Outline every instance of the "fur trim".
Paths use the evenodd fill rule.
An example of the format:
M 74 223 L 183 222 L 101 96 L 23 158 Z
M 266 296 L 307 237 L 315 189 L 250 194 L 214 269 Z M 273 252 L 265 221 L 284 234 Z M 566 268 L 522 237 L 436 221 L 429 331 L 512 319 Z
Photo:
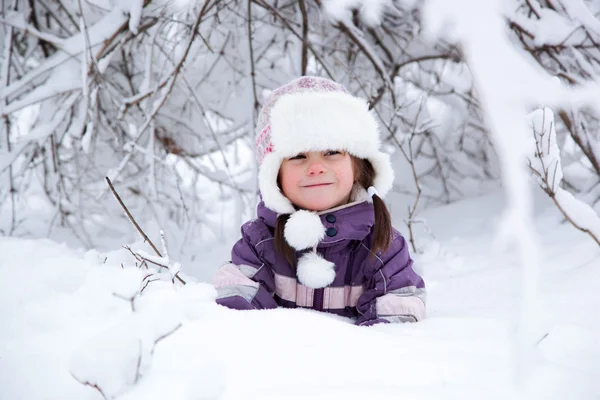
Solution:
M 260 168 L 259 175 L 259 186 L 265 206 L 279 214 L 292 214 L 296 212 L 295 208 L 289 200 L 283 194 L 277 185 L 277 178 L 282 159 L 277 151 L 266 155 Z M 378 196 L 383 199 L 392 188 L 394 179 L 394 172 L 392 168 L 389 155 L 378 151 L 374 156 L 367 158 L 371 163 L 375 171 L 375 175 L 374 186 L 378 192 Z M 350 197 L 353 201 L 364 201 L 373 202 L 365 189 L 356 184 L 352 190 Z
M 361 186 L 357 183 L 355 183 L 352 189 L 350 196 L 350 201 L 353 202 L 363 202 L 365 201 L 372 202 L 372 200 L 369 196 L 366 189 Z
M 368 108 L 366 101 L 345 93 L 331 92 L 306 92 L 281 97 L 274 106 L 271 113 L 271 141 L 276 152 L 280 154 L 283 158 L 292 156 L 305 151 L 321 151 L 331 149 L 340 149 L 345 150 L 360 158 L 370 158 L 376 154 L 380 145 L 377 120 L 373 114 Z
M 283 158 L 278 155 L 278 153 L 269 153 L 264 158 L 258 174 L 259 187 L 265 206 L 279 214 L 290 214 L 296 211 L 289 199 L 283 195 L 277 184 L 277 179 Z
M 300 210 L 293 213 L 288 220 L 284 229 L 284 236 L 289 245 L 298 250 L 302 250 L 316 246 L 325 237 L 325 228 L 322 223 L 319 216 L 314 212 L 304 210 Z
M 373 186 L 376 188 L 379 197 L 383 199 L 392 188 L 394 179 L 394 171 L 391 164 L 390 157 L 388 154 L 381 152 L 377 152 L 376 154 L 368 158 L 372 165 L 375 172 L 375 177 Z
M 375 179 L 374 186 L 382 199 L 392 189 L 394 174 L 388 155 L 379 151 L 380 141 L 377 122 L 365 101 L 346 93 L 336 92 L 305 92 L 282 96 L 274 106 L 271 112 L 271 140 L 274 151 L 265 155 L 259 170 L 259 186 L 265 206 L 279 214 L 291 214 L 296 211 L 294 206 L 283 194 L 277 185 L 277 179 L 282 160 L 304 151 L 316 151 L 332 149 L 345 150 L 357 157 L 369 160 L 375 169 Z M 366 195 L 360 194 L 355 200 L 373 201 Z
M 330 285 L 334 280 L 336 275 L 334 263 L 326 260 L 314 252 L 308 252 L 301 257 L 298 261 L 297 268 L 297 276 L 299 281 L 306 286 L 313 289 L 319 289 Z

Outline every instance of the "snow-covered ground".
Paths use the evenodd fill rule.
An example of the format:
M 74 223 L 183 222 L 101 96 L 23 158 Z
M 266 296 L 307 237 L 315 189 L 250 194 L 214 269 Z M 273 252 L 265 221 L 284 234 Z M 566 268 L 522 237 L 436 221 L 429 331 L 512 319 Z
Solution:
M 600 250 L 591 239 L 562 222 L 554 206 L 538 195 L 535 222 L 541 245 L 539 337 L 532 366 L 517 385 L 515 347 L 521 276 L 514 251 L 495 250 L 495 232 L 501 216 L 503 194 L 498 192 L 491 195 L 424 212 L 430 234 L 419 232 L 423 254 L 413 256 L 428 285 L 428 319 L 416 324 L 356 327 L 339 318 L 305 310 L 233 311 L 214 305 L 215 292 L 210 285 L 195 281 L 194 276 L 208 276 L 217 266 L 199 260 L 196 265 L 184 265 L 182 271 L 189 284 L 174 289 L 169 282 L 154 282 L 133 302 L 127 300 L 137 291 L 144 272 L 131 267 L 133 258 L 123 249 L 105 253 L 76 250 L 49 240 L 0 239 L 0 400 L 75 399 L 102 399 L 101 390 L 107 398 L 134 399 L 381 399 L 600 399 L 600 294 Z

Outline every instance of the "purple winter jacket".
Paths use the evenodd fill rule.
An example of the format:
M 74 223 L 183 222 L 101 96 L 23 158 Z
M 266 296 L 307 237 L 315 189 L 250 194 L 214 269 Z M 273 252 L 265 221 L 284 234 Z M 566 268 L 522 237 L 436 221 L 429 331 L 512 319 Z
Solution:
M 409 254 L 407 243 L 398 231 L 393 230 L 393 240 L 389 249 L 383 253 L 379 252 L 373 256 L 370 250 L 373 240 L 374 211 L 372 203 L 364 202 L 320 216 L 323 224 L 327 228 L 333 227 L 317 247 L 318 254 L 336 265 L 336 277 L 330 286 L 320 289 L 311 289 L 298 282 L 295 271 L 280 253 L 274 250 L 274 230 L 277 214 L 260 202 L 258 206 L 258 218 L 244 224 L 241 229 L 243 237 L 233 246 L 231 262 L 220 267 L 213 280 L 218 293 L 217 303 L 235 309 L 267 309 L 281 307 L 293 308 L 300 307 L 324 311 L 355 319 L 357 325 L 370 325 L 382 322 L 415 322 L 425 318 L 425 299 L 426 293 L 423 279 L 413 270 L 413 262 Z M 298 257 L 302 256 L 303 252 L 297 252 Z

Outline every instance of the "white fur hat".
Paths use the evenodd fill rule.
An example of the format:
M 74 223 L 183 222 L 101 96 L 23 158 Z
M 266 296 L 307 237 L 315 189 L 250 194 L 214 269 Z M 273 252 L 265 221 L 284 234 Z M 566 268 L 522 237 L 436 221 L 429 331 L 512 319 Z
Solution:
M 284 229 L 286 241 L 298 251 L 313 247 L 313 254 L 307 253 L 298 261 L 297 276 L 307 287 L 318 288 L 328 286 L 335 277 L 334 265 L 316 255 L 316 246 L 324 237 L 325 229 L 317 213 L 304 210 L 298 211 L 278 187 L 277 180 L 282 160 L 302 152 L 332 150 L 344 150 L 356 157 L 369 160 L 375 170 L 374 188 L 382 199 L 392 188 L 394 175 L 388 155 L 380 151 L 379 125 L 374 115 L 368 108 L 367 102 L 351 95 L 342 85 L 323 78 L 305 76 L 297 79 L 273 91 L 260 113 L 258 119 L 256 146 L 257 160 L 259 164 L 259 186 L 265 206 L 279 214 L 292 214 Z

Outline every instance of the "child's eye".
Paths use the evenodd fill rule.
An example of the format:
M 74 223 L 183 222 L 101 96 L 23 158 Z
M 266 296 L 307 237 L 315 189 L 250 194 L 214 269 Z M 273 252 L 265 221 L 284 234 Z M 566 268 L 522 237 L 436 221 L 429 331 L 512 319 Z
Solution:
M 340 154 L 342 153 L 339 151 L 334 150 L 330 150 L 324 153 L 326 154 L 324 155 L 328 156 Z
M 302 153 L 301 153 L 297 155 L 289 158 L 289 160 L 297 160 L 304 159 L 307 157 Z

